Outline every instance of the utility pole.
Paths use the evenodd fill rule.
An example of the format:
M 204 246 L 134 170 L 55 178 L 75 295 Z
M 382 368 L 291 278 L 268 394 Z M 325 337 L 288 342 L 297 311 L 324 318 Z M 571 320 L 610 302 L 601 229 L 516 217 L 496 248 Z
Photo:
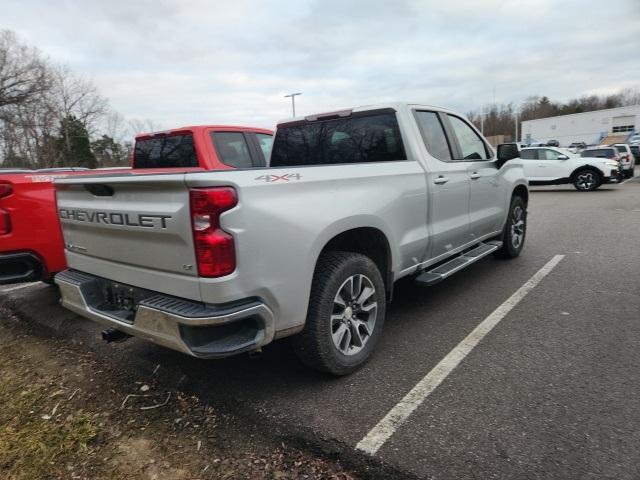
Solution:
M 292 103 L 292 109 L 293 117 L 297 116 L 296 115 L 295 110 L 295 96 L 301 95 L 302 93 L 303 92 L 299 92 L 295 93 L 292 93 L 284 96 L 285 98 L 289 98 L 290 96 Z
M 482 135 L 484 136 L 484 104 L 481 108 L 480 121 L 480 127 Z
M 518 111 L 516 108 L 515 113 L 515 134 L 514 141 L 517 142 L 518 142 L 518 131 L 519 127 L 518 122 Z

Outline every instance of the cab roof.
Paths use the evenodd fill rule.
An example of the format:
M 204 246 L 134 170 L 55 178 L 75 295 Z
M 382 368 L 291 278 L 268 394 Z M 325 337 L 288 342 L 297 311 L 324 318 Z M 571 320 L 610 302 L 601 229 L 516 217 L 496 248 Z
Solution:
M 274 135 L 272 130 L 256 127 L 228 125 L 192 125 L 190 126 L 185 126 L 166 130 L 151 132 L 146 132 L 140 133 L 135 136 L 135 140 L 163 135 L 170 135 L 189 132 L 195 134 L 204 131 L 214 130 L 236 132 L 246 132 L 261 133 L 270 135 Z
M 354 113 L 377 110 L 392 109 L 398 112 L 406 109 L 419 107 L 424 109 L 440 111 L 460 115 L 459 113 L 444 107 L 418 102 L 399 101 L 391 102 L 375 104 L 370 104 L 349 108 L 341 109 L 313 114 L 304 116 L 292 117 L 286 118 L 278 121 L 278 125 L 304 121 L 315 121 L 320 119 L 329 118 L 347 117 Z

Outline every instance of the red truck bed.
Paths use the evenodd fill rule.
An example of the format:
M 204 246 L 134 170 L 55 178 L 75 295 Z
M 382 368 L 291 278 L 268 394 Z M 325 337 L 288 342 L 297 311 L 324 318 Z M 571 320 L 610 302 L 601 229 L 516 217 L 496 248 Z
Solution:
M 30 171 L 0 174 L 0 284 L 39 280 L 49 281 L 54 274 L 66 268 L 63 243 L 56 208 L 53 180 L 73 175 L 93 175 L 107 172 L 99 170 L 56 171 Z M 138 135 L 132 161 L 133 168 L 122 167 L 122 173 L 143 174 L 182 171 L 226 169 L 265 165 L 273 132 L 263 129 L 248 127 L 218 126 L 191 126 L 155 133 Z M 108 174 L 119 173 L 117 169 L 109 169 Z

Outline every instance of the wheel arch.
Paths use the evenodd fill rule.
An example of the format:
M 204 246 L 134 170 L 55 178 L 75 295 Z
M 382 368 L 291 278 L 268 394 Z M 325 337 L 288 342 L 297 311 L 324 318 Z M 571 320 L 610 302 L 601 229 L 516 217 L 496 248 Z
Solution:
M 519 184 L 514 188 L 512 193 L 512 197 L 516 196 L 521 197 L 524 201 L 526 206 L 527 205 L 528 205 L 529 196 L 529 192 L 528 188 L 524 185 L 523 184 Z
M 314 271 L 317 267 L 318 261 L 324 253 L 332 251 L 344 251 L 362 254 L 370 258 L 376 265 L 380 271 L 384 281 L 387 298 L 391 298 L 393 286 L 393 269 L 391 245 L 387 236 L 383 231 L 375 227 L 367 226 L 362 226 L 343 231 L 335 235 L 326 242 L 317 256 Z
M 575 180 L 575 177 L 579 172 L 584 171 L 592 171 L 597 174 L 600 180 L 601 183 L 605 177 L 603 172 L 598 168 L 594 166 L 589 164 L 585 164 L 578 167 L 574 169 L 570 176 L 570 177 L 572 184 Z

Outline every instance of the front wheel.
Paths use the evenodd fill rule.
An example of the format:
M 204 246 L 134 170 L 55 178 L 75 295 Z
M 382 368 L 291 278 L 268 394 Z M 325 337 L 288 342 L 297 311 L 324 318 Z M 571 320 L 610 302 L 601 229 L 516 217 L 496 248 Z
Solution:
M 301 360 L 310 367 L 336 375 L 345 375 L 354 371 L 365 363 L 371 355 L 380 336 L 385 317 L 386 301 L 385 287 L 380 271 L 372 260 L 362 254 L 338 251 L 325 253 L 319 259 L 313 281 L 306 324 L 302 332 L 293 338 L 294 349 Z
M 524 200 L 518 196 L 514 196 L 511 201 L 507 219 L 502 236 L 502 247 L 495 253 L 500 257 L 509 259 L 518 257 L 523 249 L 526 235 L 527 218 L 526 205 Z
M 595 172 L 591 170 L 584 170 L 579 172 L 575 175 L 573 183 L 575 188 L 579 191 L 592 191 L 596 189 L 600 186 L 601 181 L 599 175 Z

